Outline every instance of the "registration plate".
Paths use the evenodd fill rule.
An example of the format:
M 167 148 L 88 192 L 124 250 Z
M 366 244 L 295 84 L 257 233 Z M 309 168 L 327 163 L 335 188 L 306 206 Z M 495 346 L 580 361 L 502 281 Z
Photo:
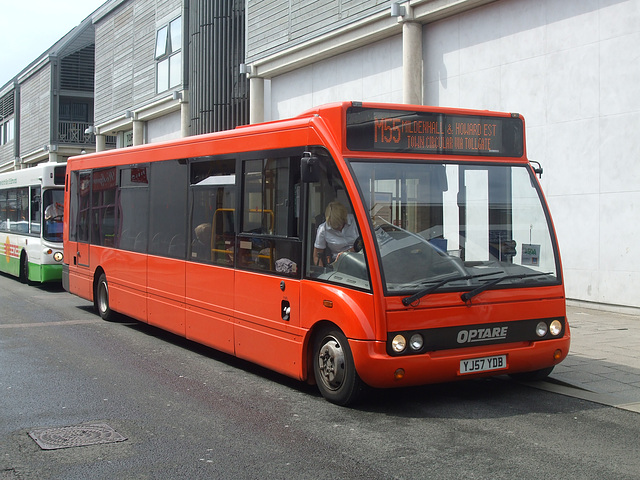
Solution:
M 507 368 L 506 355 L 500 355 L 496 356 L 486 357 L 472 359 L 460 360 L 460 374 L 466 374 L 503 369 Z

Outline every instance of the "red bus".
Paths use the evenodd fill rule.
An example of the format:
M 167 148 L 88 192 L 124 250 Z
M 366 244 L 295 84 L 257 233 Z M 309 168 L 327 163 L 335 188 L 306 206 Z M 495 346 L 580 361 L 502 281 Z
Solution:
M 524 118 L 517 114 L 417 106 L 347 102 L 318 107 L 295 118 L 243 127 L 228 131 L 71 158 L 67 164 L 63 283 L 67 290 L 92 302 L 106 321 L 118 312 L 300 380 L 316 384 L 325 399 L 344 406 L 356 400 L 365 387 L 398 387 L 505 374 L 544 378 L 568 353 L 570 341 L 559 252 L 551 219 L 534 168 L 526 158 Z

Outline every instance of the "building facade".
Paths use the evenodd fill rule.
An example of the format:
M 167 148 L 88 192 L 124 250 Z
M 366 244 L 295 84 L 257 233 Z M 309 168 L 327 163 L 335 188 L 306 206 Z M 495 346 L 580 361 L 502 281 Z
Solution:
M 251 106 L 253 120 L 286 118 L 314 105 L 337 100 L 404 102 L 518 112 L 526 118 L 529 158 L 543 163 L 542 184 L 555 221 L 563 261 L 567 298 L 611 308 L 640 308 L 640 297 L 633 292 L 640 279 L 640 250 L 637 245 L 640 228 L 636 220 L 640 206 L 640 147 L 632 140 L 640 119 L 640 54 L 636 48 L 640 40 L 640 0 L 413 0 L 409 2 L 330 0 L 291 2 L 287 0 L 249 0 L 247 24 L 247 58 L 251 79 L 251 98 L 261 103 Z M 309 10 L 320 13 L 309 23 Z
M 239 70 L 244 59 L 245 25 L 245 2 L 241 0 L 109 0 L 0 90 L 0 171 L 22 168 L 45 161 L 64 162 L 71 155 L 173 139 L 189 135 L 227 129 L 248 123 L 248 80 Z
M 89 128 L 93 122 L 94 98 L 94 36 L 92 22 L 87 19 L 75 28 L 0 89 L 0 171 L 4 171 L 22 168 L 45 161 L 58 162 L 65 161 L 69 156 L 93 149 L 95 140 Z
M 178 138 L 192 134 L 204 133 L 232 128 L 248 121 L 248 82 L 238 71 L 244 58 L 245 18 L 244 2 L 239 0 L 110 0 L 92 15 L 96 36 L 96 85 L 95 124 L 98 151 L 103 149 L 106 136 L 116 136 L 118 147 L 123 147 Z

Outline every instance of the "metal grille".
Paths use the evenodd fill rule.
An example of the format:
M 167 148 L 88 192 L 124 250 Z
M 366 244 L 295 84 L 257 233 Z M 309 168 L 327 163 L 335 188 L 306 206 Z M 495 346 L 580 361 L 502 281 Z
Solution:
M 95 45 L 92 44 L 76 52 L 65 57 L 61 61 L 61 88 L 67 90 L 86 91 L 93 92 L 94 88 L 95 62 Z
M 14 113 L 14 91 L 6 95 L 0 99 L 0 120 L 4 119 L 10 116 Z
M 191 122 L 191 134 L 198 134 L 230 129 L 249 122 L 248 81 L 246 76 L 239 73 L 239 65 L 244 62 L 245 36 L 245 0 L 190 0 L 189 27 L 190 36 L 189 47 L 189 91 L 192 117 Z

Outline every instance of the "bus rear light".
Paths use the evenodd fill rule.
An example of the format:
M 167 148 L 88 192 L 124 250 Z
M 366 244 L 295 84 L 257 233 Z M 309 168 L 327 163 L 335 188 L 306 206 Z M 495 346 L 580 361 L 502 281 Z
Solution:
M 395 353 L 400 353 L 404 351 L 406 347 L 407 343 L 406 338 L 401 335 L 397 335 L 393 338 L 392 343 L 392 348 Z
M 394 372 L 394 379 L 397 380 L 402 380 L 404 377 L 405 373 L 404 369 L 400 368 Z

